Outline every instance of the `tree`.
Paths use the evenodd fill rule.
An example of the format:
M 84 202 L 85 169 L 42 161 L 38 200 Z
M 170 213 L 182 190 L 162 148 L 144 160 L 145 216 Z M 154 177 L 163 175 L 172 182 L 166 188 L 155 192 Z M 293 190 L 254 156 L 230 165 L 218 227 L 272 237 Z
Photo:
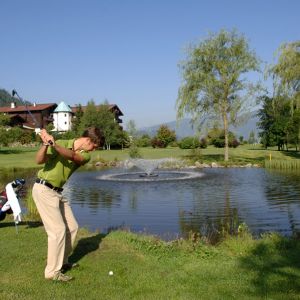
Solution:
M 5 126 L 9 125 L 10 121 L 10 117 L 7 115 L 3 113 L 0 113 L 0 126 Z
M 97 123 L 99 127 L 103 132 L 104 137 L 107 151 L 108 150 L 110 150 L 112 144 L 120 144 L 122 143 L 122 139 L 121 130 L 119 124 L 115 121 L 115 117 L 114 113 L 109 110 L 109 105 L 107 104 L 102 104 L 98 106 L 97 114 L 98 118 L 98 123 Z
M 129 120 L 126 126 L 126 131 L 127 129 L 128 134 L 133 140 L 136 139 L 137 135 L 137 131 L 135 121 L 133 120 Z
M 296 94 L 299 96 L 300 90 L 300 41 L 295 41 L 297 42 L 287 43 L 283 44 L 278 50 L 279 57 L 277 64 L 270 67 L 270 71 L 273 75 L 275 80 L 279 81 L 277 87 L 282 90 L 283 89 L 292 96 Z
M 110 150 L 112 144 L 122 144 L 122 139 L 124 135 L 121 134 L 121 130 L 119 124 L 115 121 L 115 117 L 114 113 L 109 110 L 109 104 L 103 104 L 96 106 L 93 100 L 88 102 L 85 112 L 81 118 L 80 127 L 82 132 L 87 127 L 93 126 L 97 127 L 101 129 L 104 137 L 106 149 Z
M 293 134 L 288 137 L 292 137 L 293 142 L 296 143 L 296 149 L 300 139 L 300 124 L 299 120 L 300 110 L 300 41 L 295 41 L 297 42 L 287 43 L 282 45 L 278 50 L 278 60 L 277 64 L 270 66 L 268 72 L 273 76 L 274 82 L 274 100 L 281 97 L 285 101 L 289 100 L 290 104 L 290 117 L 289 124 L 286 126 L 289 127 L 289 131 L 293 131 Z
M 168 126 L 166 125 L 161 125 L 157 131 L 155 138 L 153 140 L 152 145 L 155 145 L 160 148 L 164 148 L 166 147 L 172 142 L 176 141 L 176 135 L 174 130 L 170 130 Z
M 80 129 L 81 117 L 82 119 L 84 112 L 83 114 L 83 110 L 81 104 L 80 104 L 76 106 L 76 110 L 72 124 L 72 131 L 76 132 L 77 134 Z
M 262 107 L 259 111 L 258 114 L 259 119 L 258 126 L 261 130 L 259 134 L 261 141 L 265 148 L 272 146 L 277 145 L 278 150 L 283 150 L 283 146 L 292 141 L 291 139 L 294 135 L 295 131 L 295 127 L 291 126 L 293 125 L 290 115 L 290 104 L 288 99 L 281 97 L 277 96 L 273 98 L 270 98 L 266 96 L 261 97 Z
M 249 135 L 248 143 L 250 144 L 254 144 L 255 142 L 255 133 L 252 129 Z
M 244 36 L 240 35 L 234 30 L 230 32 L 222 30 L 217 34 L 212 34 L 198 45 L 191 47 L 188 51 L 188 58 L 180 66 L 182 71 L 183 81 L 178 93 L 177 104 L 177 118 L 181 118 L 186 114 L 191 114 L 192 118 L 195 122 L 210 117 L 222 121 L 225 138 L 224 160 L 228 162 L 228 140 L 229 124 L 235 124 L 238 120 L 239 114 L 247 109 L 251 106 L 254 92 L 258 90 L 258 86 L 254 87 L 245 79 L 240 76 L 250 71 L 259 71 L 259 62 L 254 52 L 250 51 L 248 44 Z
M 136 143 L 138 147 L 147 147 L 151 146 L 151 138 L 148 134 L 144 134 L 136 140 Z
M 82 133 L 84 129 L 91 126 L 96 126 L 97 128 L 98 123 L 98 119 L 97 108 L 93 99 L 89 100 L 91 101 L 88 101 L 85 111 L 81 118 L 80 125 L 80 130 Z

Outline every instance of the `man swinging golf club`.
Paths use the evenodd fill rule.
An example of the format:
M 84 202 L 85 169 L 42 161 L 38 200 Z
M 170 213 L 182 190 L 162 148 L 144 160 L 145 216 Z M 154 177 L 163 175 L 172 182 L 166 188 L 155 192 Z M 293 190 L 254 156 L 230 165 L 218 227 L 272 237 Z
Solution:
M 38 177 L 33 187 L 32 194 L 46 231 L 48 236 L 48 245 L 47 264 L 44 275 L 46 279 L 51 279 L 57 281 L 68 281 L 73 278 L 63 273 L 66 271 L 78 265 L 68 262 L 68 258 L 73 248 L 78 229 L 78 225 L 68 201 L 62 194 L 63 186 L 67 180 L 76 169 L 90 160 L 90 156 L 89 152 L 101 146 L 103 137 L 100 130 L 94 127 L 90 127 L 84 131 L 83 135 L 79 138 L 70 140 L 59 140 L 55 141 L 52 135 L 48 134 L 45 129 L 41 129 L 40 136 L 43 143 L 36 155 L 36 163 L 45 165 L 38 173 Z

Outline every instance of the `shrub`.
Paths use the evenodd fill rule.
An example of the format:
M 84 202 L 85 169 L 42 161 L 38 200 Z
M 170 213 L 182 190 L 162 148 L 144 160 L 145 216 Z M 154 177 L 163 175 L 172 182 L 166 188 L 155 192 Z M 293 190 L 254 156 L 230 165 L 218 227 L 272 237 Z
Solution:
M 25 130 L 21 128 L 17 127 L 9 128 L 9 129 L 2 127 L 0 130 L 0 144 L 4 146 L 9 146 L 9 145 L 17 142 L 23 144 L 29 144 L 33 141 L 35 140 L 35 135 L 33 132 Z
M 172 147 L 178 147 L 179 145 L 177 141 L 174 141 L 170 143 L 169 146 Z
M 194 148 L 190 150 L 190 154 L 189 156 L 192 163 L 195 163 L 197 160 L 198 162 L 203 160 L 203 156 L 202 151 L 200 148 Z
M 140 147 L 147 147 L 151 146 L 151 138 L 147 135 L 143 135 L 143 136 L 137 139 L 136 142 L 137 146 Z
M 132 158 L 141 158 L 142 156 L 139 150 L 139 149 L 135 143 L 132 143 L 129 148 L 129 157 Z
M 4 128 L 1 128 L 0 131 L 0 144 L 4 146 L 8 146 L 9 142 L 9 135 L 8 131 Z
M 34 139 L 32 136 L 32 133 L 31 133 L 27 131 L 28 132 L 24 132 L 22 136 L 20 136 L 19 141 L 22 145 L 26 144 L 30 144 Z
M 166 148 L 167 145 L 166 144 L 163 140 L 161 140 L 156 137 L 151 140 L 151 144 L 153 148 Z
M 186 137 L 184 138 L 180 141 L 179 146 L 182 149 L 194 149 L 199 147 L 200 145 L 200 143 L 197 138 L 193 137 Z
M 231 140 L 229 143 L 229 147 L 235 148 L 239 146 L 241 144 L 235 139 Z
M 169 127 L 165 125 L 161 125 L 157 131 L 156 137 L 160 142 L 161 140 L 161 144 L 165 146 L 163 147 L 166 147 L 172 142 L 176 141 L 176 136 L 175 131 L 168 128 Z
M 200 143 L 200 148 L 203 148 L 201 149 L 207 148 L 208 143 L 206 139 L 205 138 L 201 138 Z
M 218 136 L 219 137 L 214 137 L 211 141 L 211 142 L 215 147 L 220 148 L 224 148 L 225 146 L 225 137 L 224 133 L 223 133 Z M 238 147 L 240 144 L 233 133 L 231 132 L 229 132 L 228 135 L 228 146 L 234 148 Z
M 217 138 L 213 140 L 212 143 L 215 147 L 219 148 L 223 148 L 225 145 L 225 139 L 219 138 Z

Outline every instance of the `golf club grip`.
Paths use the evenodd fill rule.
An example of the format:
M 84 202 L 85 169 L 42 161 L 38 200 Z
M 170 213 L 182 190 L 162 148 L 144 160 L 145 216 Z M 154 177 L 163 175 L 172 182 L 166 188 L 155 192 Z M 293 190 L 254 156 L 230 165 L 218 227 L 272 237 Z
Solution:
M 54 143 L 50 140 L 49 139 L 48 144 L 52 146 L 53 144 Z

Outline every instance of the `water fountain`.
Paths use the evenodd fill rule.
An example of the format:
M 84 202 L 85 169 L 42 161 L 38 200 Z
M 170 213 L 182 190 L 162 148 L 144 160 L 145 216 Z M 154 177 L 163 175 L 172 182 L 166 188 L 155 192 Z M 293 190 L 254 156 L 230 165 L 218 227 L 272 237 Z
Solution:
M 162 159 L 129 159 L 124 162 L 124 168 L 125 172 L 119 173 L 107 174 L 99 176 L 98 179 L 104 180 L 117 181 L 132 181 L 136 182 L 141 181 L 143 182 L 148 181 L 163 181 L 184 180 L 201 177 L 204 175 L 198 172 L 174 170 L 174 165 L 180 165 L 180 160 L 172 158 L 164 158 Z M 172 169 L 162 171 L 157 169 L 163 166 L 166 170 L 168 166 Z M 135 168 L 141 170 L 137 172 L 131 170 Z

